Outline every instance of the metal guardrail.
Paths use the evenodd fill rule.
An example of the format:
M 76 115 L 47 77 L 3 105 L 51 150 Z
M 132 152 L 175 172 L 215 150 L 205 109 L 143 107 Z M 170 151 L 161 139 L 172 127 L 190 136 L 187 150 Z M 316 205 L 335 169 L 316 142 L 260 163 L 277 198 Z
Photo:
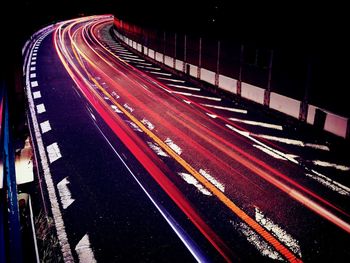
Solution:
M 12 140 L 9 117 L 9 103 L 6 86 L 3 81 L 0 85 L 0 118 L 1 124 L 0 128 L 1 138 L 0 145 L 1 151 L 2 171 L 0 171 L 0 176 L 2 188 L 0 192 L 0 262 L 23 262 L 22 255 L 22 248 L 20 224 L 19 210 L 17 196 L 17 188 L 15 170 L 15 155 Z

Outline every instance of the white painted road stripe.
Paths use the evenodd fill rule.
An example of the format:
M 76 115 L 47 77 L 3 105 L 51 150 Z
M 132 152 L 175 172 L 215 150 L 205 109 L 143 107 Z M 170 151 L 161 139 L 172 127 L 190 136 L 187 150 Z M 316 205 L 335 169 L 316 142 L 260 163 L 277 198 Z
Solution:
M 31 73 L 30 76 L 30 78 L 36 78 L 36 73 Z
M 314 160 L 312 161 L 314 165 L 322 166 L 323 167 L 330 167 L 343 171 L 349 171 L 350 169 L 350 167 L 343 165 L 341 165 L 337 164 L 324 161 L 316 160 Z
M 169 138 L 167 138 L 164 142 L 176 153 L 179 155 L 181 155 L 182 151 L 182 149 L 177 145 Z
M 202 89 L 198 88 L 197 88 L 185 86 L 174 84 L 166 84 L 169 86 L 178 88 L 183 89 L 191 90 L 195 91 L 199 91 Z
M 40 124 L 41 130 L 43 134 L 51 130 L 51 126 L 48 120 L 46 121 L 45 121 L 41 123 Z
M 256 207 L 255 210 L 255 220 L 266 229 L 270 232 L 272 232 L 275 237 L 284 244 L 295 254 L 297 254 L 301 259 L 302 257 L 301 250 L 299 244 L 299 242 L 295 239 L 288 233 L 278 225 L 271 220 L 271 219 L 267 217 Z
M 147 142 L 148 145 L 157 155 L 165 157 L 169 157 L 169 155 L 165 152 L 163 150 L 158 144 L 151 142 Z
M 153 74 L 165 76 L 169 76 L 169 77 L 173 75 L 171 73 L 167 73 L 154 71 L 146 71 Z
M 219 106 L 215 105 L 205 104 L 200 104 L 206 107 L 208 107 L 218 109 L 234 112 L 239 113 L 247 114 L 247 110 L 240 109 L 228 107 Z
M 32 89 L 33 88 L 38 86 L 38 81 L 32 81 L 31 84 Z
M 203 194 L 208 196 L 212 196 L 212 193 L 201 184 L 196 178 L 191 175 L 187 173 L 178 173 L 181 177 L 182 178 L 189 184 L 193 185 Z
M 57 185 L 57 189 L 58 189 L 62 205 L 63 209 L 67 209 L 75 200 L 76 199 L 72 199 L 71 193 L 67 185 L 71 183 L 68 180 L 66 176 L 64 179 L 60 181 Z
M 167 81 L 174 82 L 185 83 L 185 81 L 183 80 L 174 79 L 170 78 L 158 77 L 156 78 Z
M 78 243 L 75 248 L 76 253 L 77 252 L 79 260 L 79 263 L 95 263 L 97 262 L 95 258 L 94 259 L 94 254 L 91 248 L 91 247 L 88 234 L 85 234 L 81 240 Z
M 148 66 L 152 66 L 152 64 L 151 63 L 139 62 L 132 62 L 135 64 L 143 65 Z
M 33 97 L 34 99 L 41 98 L 41 92 L 39 91 L 35 91 L 37 92 L 33 92 Z
M 257 137 L 262 138 L 269 140 L 275 141 L 292 145 L 294 145 L 302 147 L 308 147 L 316 149 L 328 151 L 330 150 L 328 146 L 315 144 L 305 143 L 303 141 L 294 139 L 285 138 L 268 135 L 260 134 L 252 134 L 252 135 Z
M 36 67 L 30 67 L 30 71 L 35 71 L 36 69 Z
M 200 169 L 199 172 L 199 173 L 209 181 L 217 188 L 222 192 L 225 192 L 225 188 L 224 184 L 223 184 L 217 180 L 211 175 L 206 171 L 204 169 Z
M 33 65 L 36 65 L 36 62 L 34 61 L 29 64 Z
M 261 255 L 266 256 L 275 260 L 283 261 L 283 259 L 279 253 L 261 237 L 246 224 L 244 222 L 236 223 L 234 221 L 230 221 L 234 227 L 244 235 L 249 243 L 253 245 L 261 254 Z
M 243 123 L 245 124 L 259 126 L 263 127 L 268 128 L 279 130 L 283 130 L 283 127 L 280 125 L 273 124 L 261 122 L 254 121 L 248 120 L 239 119 L 235 118 L 229 118 L 229 120 L 236 122 Z
M 217 101 L 221 101 L 221 98 L 214 97 L 210 97 L 199 95 L 197 95 L 190 93 L 183 92 L 171 91 L 171 93 L 178 94 L 186 96 L 188 96 L 204 99 Z
M 48 146 L 47 145 L 47 150 L 48 156 L 50 163 L 52 163 L 57 160 L 61 158 L 62 156 L 59 148 L 57 143 L 54 143 L 52 144 Z
M 46 112 L 45 105 L 44 104 L 40 104 L 36 106 L 37 109 L 37 113 L 40 114 Z

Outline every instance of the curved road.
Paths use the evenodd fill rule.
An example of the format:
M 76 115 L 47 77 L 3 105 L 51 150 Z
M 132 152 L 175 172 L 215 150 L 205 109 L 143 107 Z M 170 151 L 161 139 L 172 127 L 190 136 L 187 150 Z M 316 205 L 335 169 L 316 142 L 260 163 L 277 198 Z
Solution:
M 311 130 L 301 130 L 271 116 L 265 116 L 254 107 L 224 100 L 189 83 L 146 60 L 137 52 L 129 50 L 112 34 L 113 16 L 93 16 L 58 23 L 42 33 L 30 46 L 25 65 L 31 129 L 40 167 L 40 175 L 44 177 L 61 247 L 65 261 L 88 262 L 149 262 L 234 261 L 253 262 L 288 261 L 293 262 L 348 261 L 350 240 L 349 172 L 350 163 L 345 152 L 340 152 L 335 144 Z

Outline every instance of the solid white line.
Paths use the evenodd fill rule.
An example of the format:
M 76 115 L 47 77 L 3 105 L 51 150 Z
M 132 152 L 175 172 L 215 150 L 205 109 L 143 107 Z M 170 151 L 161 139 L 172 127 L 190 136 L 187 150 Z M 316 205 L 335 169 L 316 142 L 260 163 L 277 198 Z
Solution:
M 33 97 L 34 99 L 41 98 L 41 92 L 39 91 L 35 91 L 37 92 L 33 92 Z
M 64 223 L 60 209 L 54 185 L 52 178 L 51 173 L 46 154 L 36 115 L 34 101 L 32 95 L 29 78 L 29 67 L 27 64 L 26 74 L 26 78 L 27 96 L 29 105 L 30 115 L 32 120 L 34 132 L 42 167 L 50 201 L 51 205 L 52 214 L 54 219 L 57 235 L 63 256 L 63 262 L 74 262 L 67 236 Z M 31 53 L 34 51 L 32 49 Z
M 195 91 L 199 91 L 202 89 L 198 88 L 197 88 L 185 86 L 174 84 L 166 84 L 169 86 L 178 88 L 183 89 L 191 90 Z
M 247 114 L 247 110 L 240 109 L 227 107 L 213 105 L 207 104 L 200 104 L 206 107 L 208 107 L 218 109 L 234 112 L 239 113 Z
M 239 119 L 235 118 L 229 118 L 229 120 L 236 122 L 242 123 L 250 125 L 260 126 L 262 127 L 274 129 L 279 130 L 283 130 L 283 127 L 281 125 L 277 125 L 268 123 L 254 121 L 248 120 Z
M 120 155 L 107 138 L 95 122 L 95 125 L 107 142 L 119 159 L 130 173 L 149 199 L 157 209 L 173 230 L 186 247 L 198 262 L 205 262 L 207 261 L 205 257 L 194 242 L 182 228 L 180 228 L 178 224 L 168 213 L 165 209 L 154 200 L 150 194 L 144 187 L 131 170 L 129 166 L 128 166 Z
M 37 113 L 40 114 L 46 112 L 45 105 L 44 104 L 40 104 L 36 106 L 37 109 Z
M 38 81 L 32 81 L 31 84 L 32 89 L 33 88 L 38 86 Z
M 42 133 L 43 134 L 51 130 L 51 126 L 48 120 L 46 121 L 45 121 L 41 123 L 40 124 L 41 129 Z
M 31 196 L 29 193 L 28 198 L 29 207 L 30 219 L 33 238 L 34 247 L 36 260 L 36 263 L 38 263 L 40 262 L 38 248 L 36 234 L 36 232 L 34 224 L 34 219 L 32 205 Z
M 185 81 L 183 80 L 173 79 L 171 78 L 157 77 L 159 79 L 168 81 L 172 82 L 185 83 Z
M 48 156 L 50 163 L 52 163 L 61 158 L 62 158 L 62 156 L 59 148 L 57 143 L 56 142 L 47 146 L 47 150 Z

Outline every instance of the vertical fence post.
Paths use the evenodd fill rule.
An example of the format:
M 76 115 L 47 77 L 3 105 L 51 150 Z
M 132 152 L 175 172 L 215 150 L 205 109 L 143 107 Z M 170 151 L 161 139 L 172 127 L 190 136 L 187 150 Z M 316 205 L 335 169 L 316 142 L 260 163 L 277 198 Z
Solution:
M 217 86 L 218 88 L 219 84 L 219 75 L 220 59 L 220 41 L 218 41 L 217 46 L 217 61 L 215 79 L 215 86 Z
M 300 106 L 299 119 L 301 121 L 306 121 L 308 112 L 308 106 L 309 94 L 309 90 L 311 85 L 312 69 L 311 59 L 309 57 L 307 67 L 305 87 L 304 96 Z
M 166 45 L 166 33 L 164 30 L 163 41 L 163 64 L 165 64 L 165 59 Z
M 186 54 L 187 48 L 187 37 L 188 36 L 184 35 L 184 55 L 183 68 L 183 72 L 187 71 L 186 70 L 186 63 L 187 59 L 186 55 L 188 54 Z
M 8 98 L 5 89 L 4 104 L 4 108 L 3 131 L 2 137 L 3 147 L 3 175 L 6 179 L 6 188 L 4 184 L 4 188 L 7 192 L 8 213 L 9 241 L 9 254 L 10 262 L 22 263 L 22 248 L 21 243 L 20 222 L 18 205 L 17 194 L 17 188 L 15 170 L 15 156 L 12 141 L 9 120 L 9 115 Z
M 270 107 L 269 106 L 270 102 L 271 84 L 272 74 L 273 56 L 273 50 L 270 50 L 269 66 L 268 69 L 268 76 L 267 87 L 264 93 L 264 106 Z
M 242 75 L 243 62 L 244 56 L 244 46 L 245 45 L 241 44 L 240 52 L 239 69 L 239 73 L 237 83 L 237 95 L 240 96 L 241 96 L 241 91 Z
M 197 78 L 200 79 L 201 77 L 201 70 L 202 54 L 202 39 L 200 36 L 199 41 L 199 58 L 197 70 Z
M 176 64 L 177 48 L 177 33 L 175 33 L 174 38 L 174 55 L 173 64 L 173 68 L 176 69 Z

